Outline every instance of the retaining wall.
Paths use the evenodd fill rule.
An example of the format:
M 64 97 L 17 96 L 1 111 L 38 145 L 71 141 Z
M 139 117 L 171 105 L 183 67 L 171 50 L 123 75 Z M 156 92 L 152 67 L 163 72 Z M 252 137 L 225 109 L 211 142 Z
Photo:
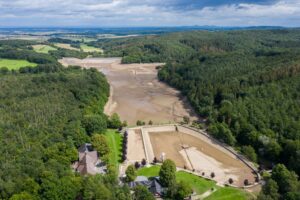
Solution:
M 260 175 L 257 170 L 255 166 L 243 156 L 238 153 L 233 149 L 227 145 L 218 141 L 205 132 L 201 130 L 187 126 L 183 125 L 171 124 L 170 125 L 150 126 L 136 127 L 141 130 L 142 134 L 143 144 L 147 160 L 149 163 L 153 161 L 154 157 L 154 153 L 150 139 L 149 134 L 149 132 L 153 133 L 166 132 L 172 132 L 178 130 L 178 131 L 198 138 L 206 141 L 212 145 L 216 148 L 222 151 L 232 157 L 240 160 L 256 174 L 259 180 L 261 179 Z M 259 184 L 260 183 L 254 183 L 254 184 L 247 186 L 241 188 L 250 188 Z M 200 174 L 196 173 L 195 172 L 196 175 L 201 176 Z M 190 173 L 194 173 L 192 172 L 190 171 Z M 205 177 L 203 178 L 207 178 L 209 177 Z

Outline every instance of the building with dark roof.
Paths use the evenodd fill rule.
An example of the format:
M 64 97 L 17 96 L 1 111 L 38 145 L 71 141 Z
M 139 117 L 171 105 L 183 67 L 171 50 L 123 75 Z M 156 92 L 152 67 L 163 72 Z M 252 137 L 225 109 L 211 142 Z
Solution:
M 102 174 L 106 172 L 106 168 L 101 161 L 98 156 L 98 155 L 97 151 L 94 151 L 91 144 L 85 143 L 87 144 L 83 144 L 78 150 L 78 154 L 79 160 L 75 162 L 72 166 L 72 167 L 74 170 L 82 175 L 86 175 L 88 174 L 93 175 L 98 174 Z
M 128 183 L 128 186 L 132 189 L 139 185 L 145 186 L 155 197 L 162 197 L 164 192 L 164 189 L 159 182 L 159 177 L 153 177 L 148 179 L 147 177 L 142 176 L 138 176 L 135 181 Z

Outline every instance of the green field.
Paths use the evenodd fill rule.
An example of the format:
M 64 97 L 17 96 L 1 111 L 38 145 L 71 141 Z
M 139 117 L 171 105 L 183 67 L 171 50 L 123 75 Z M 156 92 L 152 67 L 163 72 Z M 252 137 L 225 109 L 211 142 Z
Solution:
M 183 171 L 180 171 L 176 173 L 177 182 L 178 181 L 186 181 L 190 183 L 195 191 L 198 193 L 196 194 L 201 194 L 209 190 L 214 187 L 216 187 L 216 183 L 213 181 L 207 180 L 194 175 Z
M 47 45 L 34 45 L 32 46 L 35 51 L 39 53 L 49 53 L 49 51 L 57 50 L 57 49 L 51 46 Z
M 103 52 L 103 50 L 101 49 L 86 45 L 87 44 L 81 44 L 80 46 L 82 50 L 82 51 L 87 52 Z
M 215 182 L 213 181 L 207 180 L 203 178 L 197 176 L 183 171 L 179 171 L 176 173 L 176 177 L 177 181 L 185 181 L 189 183 L 193 188 L 196 193 L 201 195 L 202 194 L 207 191 L 211 190 L 211 188 L 215 188 L 217 190 L 205 199 L 206 200 L 245 200 L 250 199 L 250 194 L 242 190 L 230 187 L 223 187 L 217 186 Z M 137 173 L 140 176 L 144 176 L 149 177 L 158 176 L 159 172 L 160 166 L 152 166 L 152 167 L 139 169 Z
M 0 59 L 0 68 L 2 67 L 6 67 L 11 70 L 14 69 L 18 69 L 22 67 L 27 67 L 25 66 L 34 67 L 38 65 L 36 63 L 32 63 L 25 60 L 21 60 L 5 59 Z
M 121 160 L 122 152 L 122 137 L 117 131 L 112 129 L 108 129 L 105 135 L 105 136 L 107 139 L 108 144 L 110 149 L 109 159 L 109 163 L 117 168 L 118 168 L 119 165 Z
M 140 176 L 153 177 L 158 176 L 160 168 L 161 167 L 157 165 L 155 166 L 149 167 L 145 167 L 140 169 L 137 171 L 137 175 Z

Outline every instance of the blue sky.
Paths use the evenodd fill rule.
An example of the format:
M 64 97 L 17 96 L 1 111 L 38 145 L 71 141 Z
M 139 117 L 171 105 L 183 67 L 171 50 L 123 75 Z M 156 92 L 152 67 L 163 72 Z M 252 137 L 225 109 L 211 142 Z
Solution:
M 230 26 L 255 26 L 264 25 L 279 26 L 300 27 L 300 0 L 201 0 L 0 0 L 0 27 L 18 27 L 35 26 L 39 27 L 58 26 L 81 27 L 79 26 L 98 27 L 104 27 L 111 26 L 116 27 L 120 26 L 124 27 L 129 26 L 178 26 L 201 25 Z

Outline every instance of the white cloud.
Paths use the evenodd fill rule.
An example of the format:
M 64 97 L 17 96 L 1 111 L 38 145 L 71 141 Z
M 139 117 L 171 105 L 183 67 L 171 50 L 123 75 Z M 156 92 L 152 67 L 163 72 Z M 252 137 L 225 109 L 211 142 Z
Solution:
M 0 26 L 91 26 L 157 26 L 196 25 L 244 26 L 253 25 L 271 25 L 294 26 L 300 26 L 300 0 L 282 0 L 272 4 L 250 4 L 244 3 L 228 5 L 221 5 L 213 7 L 202 7 L 190 9 L 186 9 L 178 7 L 172 7 L 172 3 L 177 2 L 174 0 L 169 0 L 165 1 L 161 0 L 64 0 L 9 0 L 0 0 Z

